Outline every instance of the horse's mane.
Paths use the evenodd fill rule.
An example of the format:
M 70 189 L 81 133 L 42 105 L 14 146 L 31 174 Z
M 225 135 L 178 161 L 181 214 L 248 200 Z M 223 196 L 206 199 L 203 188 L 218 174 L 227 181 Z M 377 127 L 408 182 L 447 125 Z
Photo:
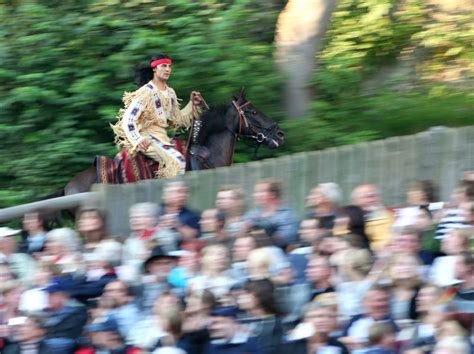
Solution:
M 197 141 L 201 146 L 207 140 L 210 135 L 224 131 L 226 129 L 226 125 L 225 116 L 229 108 L 229 104 L 223 104 L 217 106 L 211 107 L 209 111 L 205 112 L 201 117 L 202 124 L 200 132 Z

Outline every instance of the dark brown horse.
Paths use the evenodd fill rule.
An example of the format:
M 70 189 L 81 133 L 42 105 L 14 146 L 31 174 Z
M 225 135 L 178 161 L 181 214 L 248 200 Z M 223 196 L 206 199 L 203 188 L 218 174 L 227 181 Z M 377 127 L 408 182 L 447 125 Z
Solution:
M 273 149 L 281 146 L 284 140 L 284 133 L 279 129 L 278 125 L 257 109 L 251 102 L 246 100 L 243 91 L 238 95 L 234 96 L 234 100 L 228 104 L 212 108 L 203 115 L 200 120 L 196 120 L 191 131 L 187 151 L 187 170 L 196 170 L 207 169 L 231 165 L 237 138 L 242 137 L 255 140 L 259 144 L 264 144 Z M 73 177 L 64 189 L 63 194 L 68 195 L 90 191 L 93 184 L 98 182 L 96 168 L 92 166 Z

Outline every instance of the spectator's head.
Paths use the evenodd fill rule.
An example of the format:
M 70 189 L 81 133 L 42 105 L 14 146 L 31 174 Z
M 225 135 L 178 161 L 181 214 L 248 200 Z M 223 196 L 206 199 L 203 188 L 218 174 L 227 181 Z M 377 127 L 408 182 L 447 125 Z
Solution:
M 390 350 L 396 350 L 396 332 L 394 327 L 388 323 L 374 323 L 369 327 L 368 336 L 368 340 L 371 346 L 379 346 L 385 349 Z
M 119 327 L 116 321 L 109 317 L 101 318 L 97 321 L 85 327 L 85 329 L 88 333 L 92 343 L 94 346 L 102 350 L 113 350 L 119 347 L 123 346 L 124 341 L 122 337 L 119 332 Z
M 35 273 L 33 279 L 34 284 L 38 286 L 44 286 L 50 283 L 52 278 L 59 277 L 61 274 L 61 268 L 57 265 L 51 262 L 47 261 L 41 261 L 36 264 L 36 268 Z
M 304 310 L 304 321 L 312 324 L 316 332 L 328 335 L 336 330 L 338 326 L 337 320 L 338 314 L 334 307 L 319 301 L 314 301 L 308 304 L 307 304 Z
M 381 204 L 379 192 L 376 186 L 372 184 L 364 184 L 360 185 L 354 189 L 351 195 L 352 201 L 354 205 L 358 206 L 367 212 L 370 212 L 380 208 Z
M 339 186 L 335 183 L 330 182 L 326 183 L 322 183 L 313 188 L 310 192 L 306 200 L 306 206 L 310 208 L 317 209 L 323 209 L 327 211 L 331 211 L 337 208 L 342 200 L 342 193 Z
M 466 332 L 459 322 L 451 320 L 443 322 L 440 326 L 437 333 L 438 341 L 434 349 L 433 354 L 450 354 L 454 353 L 459 354 L 469 354 L 470 352 L 469 338 Z
M 77 219 L 76 227 L 78 232 L 85 237 L 85 242 L 97 242 L 101 240 L 106 237 L 106 220 L 105 213 L 101 210 L 97 208 L 85 208 L 80 210 Z
M 231 186 L 222 186 L 217 194 L 215 204 L 217 209 L 223 212 L 228 216 L 240 216 L 243 212 L 245 203 L 244 198 L 242 191 L 238 188 Z
M 45 322 L 45 318 L 39 315 L 32 314 L 24 318 L 23 324 L 19 325 L 17 335 L 15 339 L 21 343 L 35 343 L 40 341 L 46 334 Z
M 301 221 L 299 229 L 299 233 L 300 239 L 307 243 L 312 244 L 318 242 L 323 235 L 325 231 L 324 229 L 320 228 L 319 220 L 315 218 L 309 218 Z
M 164 291 L 155 301 L 153 305 L 153 314 L 161 318 L 169 311 L 181 311 L 182 307 L 181 301 L 178 296 L 174 293 L 170 291 Z
M 254 190 L 254 200 L 256 205 L 260 207 L 265 208 L 276 203 L 280 203 L 282 196 L 282 181 L 275 179 L 263 179 L 256 183 Z
M 328 257 L 322 256 L 317 256 L 313 255 L 309 261 L 305 272 L 306 278 L 310 281 L 315 284 L 326 283 L 330 280 L 332 272 L 332 268 Z
M 366 315 L 376 320 L 381 320 L 386 319 L 389 315 L 390 310 L 389 305 L 390 301 L 390 289 L 384 286 L 376 284 L 371 287 L 366 294 L 364 300 L 364 304 Z
M 450 231 L 441 241 L 441 247 L 442 251 L 448 255 L 455 255 L 467 250 L 468 248 L 470 238 L 473 233 L 473 231 L 469 229 L 459 228 L 455 228 Z
M 144 268 L 145 272 L 156 277 L 157 281 L 162 282 L 166 280 L 170 271 L 172 270 L 176 263 L 177 259 L 173 256 L 167 253 L 160 245 L 154 247 L 151 253 L 150 257 L 147 258 L 144 263 Z
M 247 261 L 247 271 L 249 275 L 249 278 L 253 280 L 271 278 L 271 268 L 273 264 L 274 260 L 270 250 L 268 248 L 263 247 L 251 251 L 248 256 Z
M 412 184 L 409 188 L 407 195 L 407 200 L 408 204 L 413 205 L 426 205 L 437 201 L 438 198 L 437 193 L 437 189 L 433 182 L 428 180 L 423 180 L 421 181 L 417 181 Z
M 158 206 L 153 203 L 146 202 L 144 203 L 139 203 L 132 205 L 129 211 L 129 219 L 131 231 L 138 234 L 156 227 L 158 220 Z
M 421 280 L 419 268 L 422 264 L 420 259 L 416 255 L 409 253 L 397 253 L 392 257 L 390 266 L 389 267 L 389 275 L 391 282 L 393 286 L 400 286 L 407 287 L 412 289 L 416 288 L 421 284 Z
M 201 293 L 192 292 L 187 296 L 186 301 L 186 307 L 185 311 L 187 315 L 200 314 L 207 314 L 215 308 L 217 307 L 217 300 L 213 292 L 205 288 Z
M 414 227 L 406 226 L 398 233 L 394 235 L 393 244 L 393 248 L 395 252 L 400 252 L 414 254 L 418 254 L 420 250 L 420 241 L 421 235 L 419 231 Z
M 169 183 L 164 187 L 163 194 L 163 202 L 167 208 L 170 208 L 178 211 L 185 207 L 188 200 L 189 193 L 189 189 L 185 182 L 181 181 L 174 181 Z
M 0 285 L 0 294 L 2 298 L 3 304 L 7 309 L 18 309 L 19 304 L 22 293 L 24 289 L 18 281 L 14 280 L 9 281 L 5 282 Z
M 268 315 L 277 315 L 277 309 L 273 283 L 268 279 L 259 279 L 257 280 L 251 280 L 246 283 L 244 290 L 240 295 L 238 300 L 239 308 L 244 311 L 253 315 L 260 317 Z
M 124 282 L 120 280 L 110 281 L 104 288 L 103 295 L 104 298 L 110 299 L 112 303 L 116 304 L 118 306 L 122 306 L 128 304 L 132 299 L 132 295 L 128 285 Z
M 47 233 L 47 239 L 46 250 L 50 255 L 54 256 L 59 257 L 78 252 L 81 250 L 81 241 L 79 237 L 75 231 L 69 228 L 61 228 L 55 229 Z
M 70 300 L 69 289 L 68 285 L 65 280 L 58 280 L 54 282 L 45 288 L 44 291 L 46 291 L 48 295 L 48 309 L 53 312 L 60 311 L 65 308 L 69 300 Z
M 10 255 L 16 252 L 18 247 L 16 238 L 17 236 L 20 232 L 20 230 L 15 230 L 8 227 L 0 227 L 0 253 L 2 253 L 5 255 Z
M 419 208 L 417 212 L 415 224 L 413 226 L 418 230 L 421 232 L 425 232 L 431 230 L 433 226 L 433 218 L 432 214 L 428 208 L 423 206 Z
M 455 277 L 460 280 L 467 281 L 471 280 L 474 276 L 474 256 L 471 252 L 465 251 L 460 253 L 460 254 L 456 256 L 455 269 Z
M 215 245 L 211 245 L 204 248 L 202 254 L 202 273 L 213 276 L 221 273 L 225 271 L 229 267 L 230 263 L 230 256 L 228 248 L 222 245 L 217 244 Z
M 416 309 L 418 313 L 422 316 L 428 314 L 428 313 L 434 305 L 438 304 L 442 293 L 442 289 L 434 284 L 426 284 L 421 287 L 416 297 Z
M 466 223 L 472 226 L 474 226 L 474 201 L 471 201 L 467 202 L 460 203 L 461 215 L 464 219 Z
M 348 250 L 344 251 L 343 260 L 340 271 L 342 272 L 344 276 L 351 280 L 360 280 L 365 278 L 369 273 L 371 269 L 372 265 L 372 257 L 369 251 L 365 249 L 361 249 L 357 250 Z
M 26 213 L 23 217 L 23 229 L 31 235 L 42 233 L 49 231 L 48 222 L 48 212 L 41 210 L 36 210 Z
M 210 234 L 214 234 L 224 229 L 226 217 L 225 214 L 217 209 L 207 209 L 202 212 L 200 221 L 201 231 L 202 235 Z
M 453 204 L 457 206 L 465 202 L 474 201 L 474 181 L 466 180 L 461 180 L 456 186 L 453 191 L 452 198 L 452 200 Z
M 236 321 L 236 317 L 238 309 L 234 307 L 220 307 L 211 311 L 212 320 L 209 327 L 210 337 L 213 339 L 225 339 L 229 340 L 234 337 L 238 325 Z
M 233 262 L 241 262 L 247 260 L 249 253 L 256 248 L 256 241 L 252 236 L 248 235 L 248 236 L 239 237 L 235 239 L 232 249 Z

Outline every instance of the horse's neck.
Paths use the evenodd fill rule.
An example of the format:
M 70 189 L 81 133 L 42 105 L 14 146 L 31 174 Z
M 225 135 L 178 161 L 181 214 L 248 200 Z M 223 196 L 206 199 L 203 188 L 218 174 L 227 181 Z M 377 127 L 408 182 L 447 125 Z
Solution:
M 218 133 L 212 134 L 206 139 L 205 146 L 209 149 L 210 153 L 209 161 L 211 166 L 216 167 L 220 167 L 232 165 L 232 161 L 234 152 L 235 136 L 229 130 L 225 130 Z

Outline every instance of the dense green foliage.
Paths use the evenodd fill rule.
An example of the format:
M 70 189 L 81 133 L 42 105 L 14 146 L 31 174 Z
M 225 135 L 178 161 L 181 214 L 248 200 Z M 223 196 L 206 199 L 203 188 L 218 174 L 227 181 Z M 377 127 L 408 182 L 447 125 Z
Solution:
M 280 121 L 284 119 L 281 96 L 283 81 L 277 74 L 272 60 L 274 28 L 283 1 L 219 0 L 194 1 L 184 0 L 153 1 L 84 0 L 80 1 L 38 1 L 34 4 L 0 5 L 0 139 L 1 143 L 0 170 L 0 207 L 17 204 L 61 187 L 72 175 L 88 166 L 96 154 L 112 155 L 116 152 L 109 123 L 114 121 L 124 91 L 134 89 L 132 74 L 134 65 L 146 61 L 152 52 L 165 51 L 172 54 L 175 65 L 171 84 L 185 101 L 191 89 L 201 90 L 209 103 L 224 103 L 242 86 L 246 87 L 249 98 L 268 115 Z M 310 114 L 305 119 L 281 122 L 287 134 L 287 144 L 280 154 L 357 142 L 393 135 L 413 133 L 434 125 L 472 125 L 470 89 L 473 69 L 472 33 L 467 15 L 436 17 L 436 12 L 420 1 L 370 0 L 340 0 L 337 5 L 313 81 L 315 95 Z M 236 161 L 245 161 L 251 158 L 251 148 L 240 144 Z M 276 154 L 263 148 L 259 155 L 264 157 Z

